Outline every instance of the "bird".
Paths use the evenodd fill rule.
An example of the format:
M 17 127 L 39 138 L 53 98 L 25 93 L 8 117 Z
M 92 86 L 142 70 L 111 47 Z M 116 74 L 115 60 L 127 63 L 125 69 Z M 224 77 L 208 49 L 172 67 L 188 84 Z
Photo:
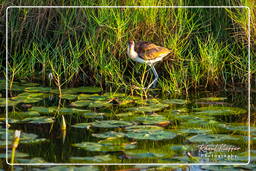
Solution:
M 154 64 L 160 61 L 162 61 L 164 57 L 165 57 L 171 53 L 171 50 L 167 48 L 159 46 L 153 43 L 144 41 L 139 41 L 135 43 L 133 40 L 129 40 L 128 43 L 127 53 L 128 55 L 132 60 L 137 62 L 146 64 L 151 67 L 151 69 L 155 77 L 153 81 L 145 88 L 143 89 L 148 89 L 152 87 L 153 88 L 155 88 L 159 77 L 154 66 Z

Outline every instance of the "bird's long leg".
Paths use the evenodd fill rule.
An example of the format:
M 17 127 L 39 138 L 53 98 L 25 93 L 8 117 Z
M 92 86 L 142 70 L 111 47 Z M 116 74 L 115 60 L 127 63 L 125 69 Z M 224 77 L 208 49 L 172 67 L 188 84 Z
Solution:
M 158 76 L 157 72 L 156 72 L 155 67 L 153 65 L 150 65 L 152 71 L 155 77 L 154 80 L 148 85 L 147 89 L 150 88 L 152 86 L 152 88 L 155 88 L 156 86 L 158 78 L 160 77 Z M 153 86 L 152 85 L 153 85 Z

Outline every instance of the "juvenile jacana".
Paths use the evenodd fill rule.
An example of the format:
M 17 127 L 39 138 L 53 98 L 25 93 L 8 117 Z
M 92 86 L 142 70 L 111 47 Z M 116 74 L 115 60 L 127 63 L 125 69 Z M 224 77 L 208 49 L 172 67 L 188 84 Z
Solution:
M 150 83 L 146 89 L 150 88 L 152 85 L 152 88 L 155 88 L 157 83 L 158 77 L 158 75 L 155 69 L 154 65 L 155 63 L 160 61 L 172 51 L 167 48 L 163 47 L 161 47 L 149 42 L 138 42 L 135 44 L 136 43 L 132 40 L 128 42 L 128 46 L 127 53 L 130 58 L 135 61 L 140 63 L 144 63 L 150 66 L 153 73 L 155 77 L 155 79 Z

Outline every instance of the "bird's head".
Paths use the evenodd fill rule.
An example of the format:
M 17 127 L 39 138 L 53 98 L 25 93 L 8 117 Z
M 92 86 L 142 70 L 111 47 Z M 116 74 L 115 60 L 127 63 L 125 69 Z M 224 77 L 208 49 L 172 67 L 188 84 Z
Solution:
M 129 40 L 131 41 L 128 41 L 128 44 L 127 53 L 130 58 L 135 59 L 137 56 L 138 58 L 138 55 L 136 51 L 135 50 L 135 44 L 133 40 Z
M 128 46 L 131 47 L 135 45 L 135 44 L 133 40 L 129 40 L 128 42 Z

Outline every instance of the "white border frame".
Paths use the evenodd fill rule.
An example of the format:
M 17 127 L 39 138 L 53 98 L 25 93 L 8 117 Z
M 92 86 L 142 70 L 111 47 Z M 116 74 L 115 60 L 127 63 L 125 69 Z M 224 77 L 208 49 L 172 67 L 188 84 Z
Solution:
M 35 165 L 140 165 L 151 166 L 174 165 L 247 165 L 249 164 L 251 159 L 250 150 L 250 91 L 251 87 L 250 82 L 251 73 L 250 68 L 250 17 L 251 19 L 250 12 L 250 8 L 247 6 L 8 6 L 6 9 L 6 163 L 9 165 L 13 166 L 19 165 L 17 166 L 26 165 L 32 166 Z M 24 8 L 175 8 L 210 8 L 226 8 L 230 9 L 235 8 L 244 8 L 248 10 L 248 21 L 247 25 L 249 34 L 247 38 L 248 42 L 248 162 L 246 163 L 241 163 L 237 162 L 237 163 L 233 162 L 229 163 L 228 162 L 220 163 L 216 162 L 204 163 L 9 163 L 8 160 L 8 126 L 7 128 L 8 122 L 8 10 L 12 8 L 19 8 L 17 9 Z

